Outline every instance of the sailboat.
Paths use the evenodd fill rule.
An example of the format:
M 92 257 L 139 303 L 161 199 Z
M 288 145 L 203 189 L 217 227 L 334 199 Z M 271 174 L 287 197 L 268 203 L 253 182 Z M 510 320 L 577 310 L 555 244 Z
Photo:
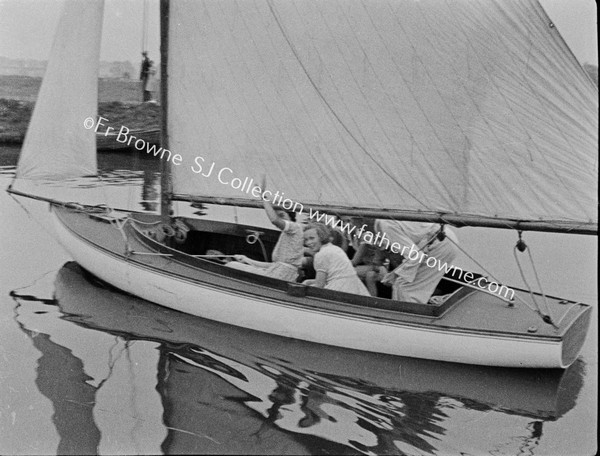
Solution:
M 161 213 L 154 215 L 108 208 L 84 186 L 71 185 L 81 177 L 97 175 L 95 149 L 97 74 L 103 7 L 102 1 L 86 2 L 67 1 L 10 193 L 49 203 L 57 239 L 84 269 L 123 291 L 184 313 L 280 336 L 370 352 L 470 364 L 510 367 L 566 368 L 575 361 L 584 342 L 592 312 L 591 305 L 516 288 L 513 300 L 495 295 L 463 278 L 446 277 L 438 287 L 443 298 L 423 305 L 324 289 L 233 270 L 209 257 L 210 250 L 268 260 L 279 233 L 252 225 L 173 215 L 175 201 L 241 207 L 262 207 L 255 190 L 262 175 L 268 175 L 271 194 L 280 196 L 275 203 L 305 214 L 313 212 L 516 230 L 522 251 L 521 232 L 529 230 L 597 235 L 597 90 L 536 0 L 522 2 L 411 0 L 243 1 L 161 1 L 161 103 L 163 107 L 161 149 L 151 149 L 161 160 Z M 137 147 L 150 147 L 138 138 L 128 138 Z

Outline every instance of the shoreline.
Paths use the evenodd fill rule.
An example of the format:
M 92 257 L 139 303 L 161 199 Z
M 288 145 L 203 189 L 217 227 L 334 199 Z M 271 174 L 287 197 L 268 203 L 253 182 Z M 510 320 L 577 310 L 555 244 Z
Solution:
M 107 126 L 111 126 L 118 131 L 123 125 L 132 130 L 156 130 L 160 128 L 160 107 L 159 103 L 141 102 L 131 102 L 112 101 L 108 102 L 100 102 L 98 108 L 98 116 L 108 119 Z M 6 98 L 0 98 L 0 145 L 22 145 L 34 107 L 35 102 Z
M 98 78 L 98 115 L 108 119 L 108 125 L 118 129 L 123 125 L 132 130 L 145 129 L 160 129 L 160 106 L 156 103 L 142 102 L 141 82 L 139 80 L 110 78 Z M 42 81 L 42 77 L 0 75 L 0 145 L 21 145 L 24 139 Z

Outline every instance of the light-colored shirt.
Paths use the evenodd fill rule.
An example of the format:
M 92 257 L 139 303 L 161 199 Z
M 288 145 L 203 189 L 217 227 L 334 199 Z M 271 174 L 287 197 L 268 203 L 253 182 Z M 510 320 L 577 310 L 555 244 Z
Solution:
M 375 223 L 375 231 L 385 235 L 390 240 L 390 244 L 397 242 L 400 246 L 399 251 L 404 247 L 411 248 L 414 244 L 414 249 L 420 249 L 426 245 L 436 234 L 439 230 L 440 226 L 437 224 L 422 222 L 413 222 L 377 219 Z
M 324 288 L 367 296 L 369 296 L 368 291 L 357 275 L 355 270 L 345 252 L 340 248 L 330 243 L 323 245 L 314 257 L 314 269 L 318 272 L 324 272 L 326 275 L 326 283 Z
M 299 267 L 302 265 L 302 261 L 304 254 L 304 236 L 302 224 L 295 222 L 285 221 L 285 227 L 280 236 L 272 253 L 272 258 L 273 262 L 280 262 L 290 264 Z
M 436 235 L 440 228 L 439 224 L 420 222 L 386 220 L 378 219 L 375 223 L 375 230 L 380 233 L 382 238 L 384 233 L 389 240 L 391 245 L 395 242 L 401 247 L 395 246 L 394 250 L 401 252 L 406 247 L 403 254 L 404 260 L 401 265 L 394 270 L 398 275 L 402 274 L 406 281 L 412 282 L 417 272 L 419 266 L 425 257 L 418 254 L 421 252 L 428 254 L 429 251 L 428 244 L 431 246 L 436 240 Z M 457 245 L 458 241 L 453 231 L 446 227 L 444 230 L 445 234 Z M 409 254 L 411 247 L 415 254 Z

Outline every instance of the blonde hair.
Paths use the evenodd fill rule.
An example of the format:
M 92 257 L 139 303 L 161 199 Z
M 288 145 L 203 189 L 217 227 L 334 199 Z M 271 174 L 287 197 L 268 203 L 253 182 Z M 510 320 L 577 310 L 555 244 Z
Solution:
M 325 225 L 320 223 L 308 223 L 304 228 L 305 232 L 311 229 L 315 230 L 318 238 L 322 244 L 330 243 L 333 239 L 333 235 L 331 229 Z

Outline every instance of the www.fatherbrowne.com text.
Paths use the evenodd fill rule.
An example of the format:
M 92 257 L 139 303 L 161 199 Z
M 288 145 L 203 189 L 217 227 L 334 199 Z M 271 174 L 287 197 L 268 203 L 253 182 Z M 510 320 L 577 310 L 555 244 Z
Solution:
M 462 268 L 440 261 L 435 257 L 429 255 L 422 250 L 418 248 L 413 244 L 409 247 L 405 245 L 403 246 L 396 242 L 391 242 L 385 233 L 377 232 L 376 234 L 364 229 L 368 226 L 364 223 L 357 231 L 357 226 L 333 216 L 309 208 L 308 216 L 310 220 L 325 224 L 331 227 L 349 235 L 354 235 L 360 238 L 364 241 L 379 248 L 389 250 L 393 253 L 399 254 L 411 261 L 425 262 L 428 267 L 435 268 L 447 274 L 451 273 L 456 280 L 464 280 L 469 283 L 486 290 L 507 300 L 513 300 L 515 294 L 513 289 L 482 277 L 475 279 L 475 275 L 469 271 L 465 272 Z

